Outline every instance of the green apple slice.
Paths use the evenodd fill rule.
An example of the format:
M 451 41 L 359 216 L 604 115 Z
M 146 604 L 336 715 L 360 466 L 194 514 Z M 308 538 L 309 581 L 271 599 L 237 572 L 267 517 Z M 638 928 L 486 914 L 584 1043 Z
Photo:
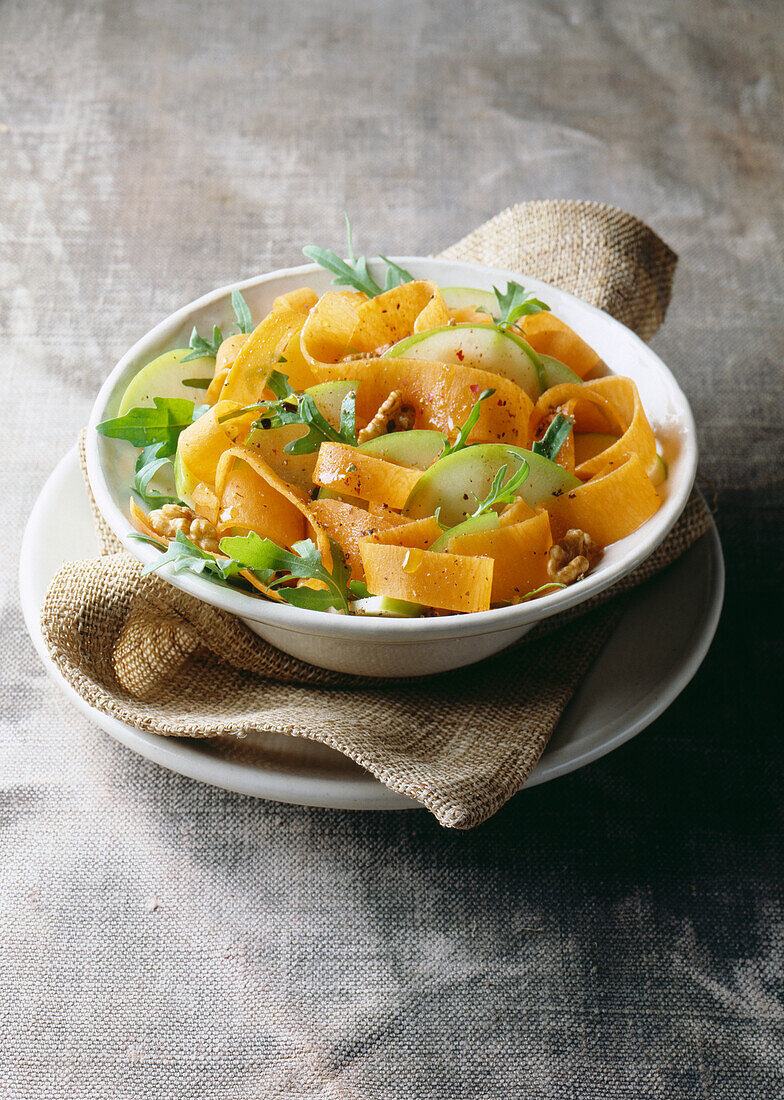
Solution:
M 543 388 L 539 356 L 521 337 L 508 331 L 501 331 L 490 325 L 474 325 L 466 323 L 444 326 L 410 336 L 400 341 L 384 354 L 388 357 L 405 357 L 451 364 L 461 364 L 495 373 L 514 382 L 536 402 Z
M 203 357 L 183 362 L 184 357 L 192 352 L 190 348 L 182 348 L 164 353 L 141 369 L 131 380 L 122 398 L 117 416 L 123 416 L 132 408 L 153 406 L 153 397 L 191 399 L 197 405 L 202 403 L 204 392 L 214 375 L 215 361 L 212 357 Z M 188 386 L 186 380 L 197 380 L 207 385 Z
M 582 485 L 579 479 L 548 459 L 524 449 L 498 444 L 483 444 L 468 447 L 438 461 L 423 474 L 414 487 L 403 509 L 403 515 L 413 520 L 433 515 L 440 509 L 439 519 L 442 524 L 453 526 L 462 522 L 489 493 L 494 477 L 503 465 L 507 466 L 506 480 L 517 471 L 524 460 L 528 463 L 529 476 L 516 493 L 532 507 L 546 504 L 549 497 L 558 496 Z
M 582 379 L 562 362 L 549 355 L 539 354 L 542 366 L 543 386 L 545 390 L 554 386 L 566 383 L 577 384 L 582 384 Z
M 494 512 L 489 512 L 479 516 L 473 516 L 443 532 L 429 549 L 434 552 L 444 552 L 448 550 L 449 540 L 459 535 L 475 533 L 499 528 L 499 516 Z
M 187 469 L 182 461 L 181 454 L 177 452 L 174 458 L 174 475 L 175 491 L 180 500 L 188 506 L 193 507 L 192 492 L 198 482 L 191 472 Z
M 354 614 L 369 616 L 402 618 L 417 617 L 424 611 L 422 605 L 415 603 L 384 596 L 371 596 L 353 601 L 350 608 Z
M 452 310 L 482 307 L 486 311 L 494 318 L 498 318 L 498 304 L 495 294 L 491 292 L 468 287 L 447 287 L 441 288 L 441 293 L 448 308 Z
M 352 390 L 356 392 L 359 385 L 358 381 L 347 381 L 341 380 L 314 385 L 305 391 L 312 396 L 318 409 L 334 430 L 339 430 L 340 426 L 342 404 L 347 394 Z
M 390 433 L 376 438 L 360 445 L 359 450 L 398 465 L 425 470 L 437 460 L 447 442 L 444 436 L 435 431 L 415 429 Z
M 660 485 L 668 478 L 668 468 L 667 464 L 661 455 L 657 454 L 655 464 L 653 470 L 648 473 L 655 488 Z

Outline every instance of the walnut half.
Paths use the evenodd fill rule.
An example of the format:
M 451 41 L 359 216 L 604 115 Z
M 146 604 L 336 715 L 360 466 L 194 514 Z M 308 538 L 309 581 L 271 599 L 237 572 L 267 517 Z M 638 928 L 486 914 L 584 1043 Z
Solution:
M 598 562 L 602 555 L 602 550 L 585 531 L 577 529 L 569 529 L 563 539 L 551 547 L 547 567 L 548 575 L 552 581 L 567 585 L 574 583 L 586 574 L 592 566 Z
M 359 445 L 394 431 L 408 430 L 413 428 L 415 417 L 414 409 L 403 405 L 402 393 L 397 390 L 393 390 L 382 404 L 369 424 L 359 432 L 357 437 Z
M 167 504 L 162 507 L 149 513 L 147 521 L 156 534 L 168 539 L 175 538 L 177 531 L 182 531 L 184 535 L 203 550 L 212 553 L 218 553 L 219 549 L 217 532 L 213 524 L 203 517 L 199 516 L 190 508 L 173 504 Z

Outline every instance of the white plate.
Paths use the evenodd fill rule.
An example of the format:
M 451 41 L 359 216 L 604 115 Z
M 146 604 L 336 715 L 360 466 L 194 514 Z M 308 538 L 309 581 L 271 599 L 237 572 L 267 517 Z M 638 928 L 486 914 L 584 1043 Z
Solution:
M 50 675 L 81 711 L 99 727 L 136 752 L 183 775 L 236 792 L 294 804 L 354 809 L 400 809 L 419 805 L 391 791 L 340 754 L 317 743 L 280 734 L 259 734 L 240 741 L 229 739 L 198 741 L 166 738 L 135 729 L 88 706 L 61 677 L 45 650 L 40 628 L 40 611 L 49 580 L 64 561 L 97 556 L 98 548 L 75 449 L 65 456 L 47 481 L 31 513 L 24 536 L 20 572 L 21 601 L 28 631 Z M 715 525 L 684 557 L 636 593 L 625 616 L 581 684 L 527 785 L 532 786 L 582 767 L 627 741 L 657 718 L 691 680 L 705 656 L 715 632 L 723 600 L 724 565 Z

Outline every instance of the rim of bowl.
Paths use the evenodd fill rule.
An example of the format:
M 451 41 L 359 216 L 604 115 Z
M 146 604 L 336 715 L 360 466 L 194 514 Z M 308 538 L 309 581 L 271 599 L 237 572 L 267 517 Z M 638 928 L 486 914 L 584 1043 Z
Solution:
M 393 261 L 404 266 L 426 265 L 429 269 L 457 268 L 482 276 L 483 280 L 515 279 L 533 288 L 537 294 L 553 293 L 574 303 L 638 345 L 676 405 L 681 449 L 676 460 L 682 479 L 679 491 L 667 497 L 655 515 L 644 526 L 648 533 L 634 550 L 583 579 L 580 583 L 529 602 L 480 612 L 411 619 L 351 616 L 314 611 L 277 603 L 219 587 L 196 575 L 174 574 L 167 567 L 158 573 L 169 583 L 208 604 L 254 622 L 307 635 L 403 643 L 477 635 L 529 626 L 573 607 L 607 589 L 643 562 L 668 535 L 684 508 L 694 484 L 698 458 L 694 418 L 687 399 L 671 371 L 646 343 L 615 318 L 569 293 L 522 273 L 489 265 L 416 256 L 394 256 Z M 107 524 L 129 553 L 148 566 L 160 555 L 154 548 L 129 537 L 135 530 L 124 512 L 115 504 L 100 461 L 97 424 L 107 417 L 107 409 L 115 396 L 119 380 L 132 362 L 144 354 L 148 362 L 165 350 L 173 332 L 183 327 L 196 312 L 229 298 L 234 289 L 242 291 L 293 276 L 319 276 L 321 282 L 325 273 L 317 264 L 304 264 L 241 280 L 212 290 L 175 311 L 142 336 L 120 359 L 99 390 L 89 418 L 85 451 L 88 477 L 96 504 Z M 434 281 L 451 286 L 433 274 Z

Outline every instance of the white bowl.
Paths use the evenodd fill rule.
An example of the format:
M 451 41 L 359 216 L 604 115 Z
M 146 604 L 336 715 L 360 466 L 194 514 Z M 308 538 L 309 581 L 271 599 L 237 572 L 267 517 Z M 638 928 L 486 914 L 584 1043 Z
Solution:
M 513 279 L 537 293 L 597 351 L 612 372 L 635 380 L 670 473 L 660 490 L 664 502 L 656 514 L 633 534 L 608 547 L 598 567 L 578 584 L 520 605 L 471 614 L 407 620 L 364 618 L 310 611 L 221 588 L 197 576 L 160 571 L 170 583 L 209 604 L 236 614 L 254 631 L 280 649 L 311 664 L 342 672 L 378 676 L 417 676 L 449 670 L 479 661 L 515 642 L 538 621 L 561 612 L 606 589 L 641 563 L 663 540 L 686 505 L 696 474 L 697 452 L 695 425 L 687 400 L 668 368 L 634 333 L 608 315 L 565 292 L 515 272 L 480 265 L 414 257 L 396 257 L 415 277 L 432 279 L 443 286 L 461 285 L 489 289 Z M 232 290 L 241 289 L 255 318 L 264 316 L 276 296 L 305 284 L 321 293 L 331 287 L 331 275 L 314 265 L 303 265 L 222 287 L 185 306 L 155 327 L 124 355 L 101 388 L 91 414 L 87 438 L 87 467 L 91 487 L 101 514 L 129 552 L 148 565 L 160 556 L 154 548 L 129 537 L 133 532 L 128 506 L 136 452 L 127 442 L 105 438 L 95 431 L 96 424 L 117 414 L 122 395 L 131 377 L 144 365 L 168 349 L 187 345 L 192 326 L 206 332 L 214 323 L 230 332 L 234 317 L 230 301 Z

